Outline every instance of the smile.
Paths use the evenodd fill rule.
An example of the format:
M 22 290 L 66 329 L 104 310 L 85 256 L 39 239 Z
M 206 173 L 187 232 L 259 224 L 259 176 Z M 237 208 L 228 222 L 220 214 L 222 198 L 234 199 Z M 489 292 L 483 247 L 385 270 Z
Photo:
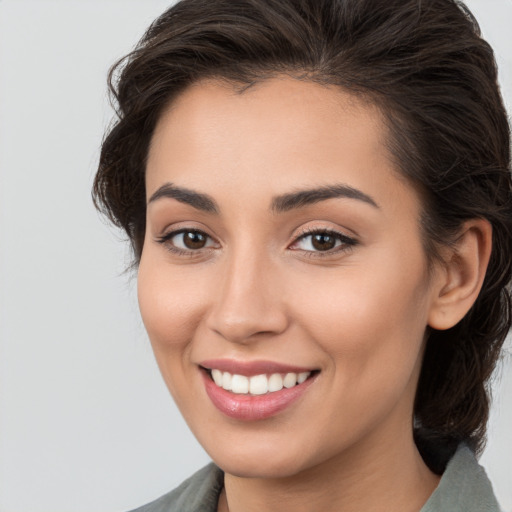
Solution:
M 285 388 L 289 389 L 306 381 L 311 374 L 309 371 L 298 373 L 291 372 L 284 374 L 278 373 L 274 373 L 270 375 L 262 374 L 249 377 L 244 375 L 236 374 L 232 374 L 229 372 L 224 372 L 218 369 L 211 369 L 211 375 L 213 380 L 218 387 L 236 394 L 262 395 L 279 391 Z
M 318 376 L 321 371 L 269 362 L 243 362 L 228 360 L 216 360 L 201 363 L 200 368 L 206 393 L 213 405 L 223 414 L 237 420 L 246 421 L 254 421 L 268 419 L 286 409 L 304 395 Z

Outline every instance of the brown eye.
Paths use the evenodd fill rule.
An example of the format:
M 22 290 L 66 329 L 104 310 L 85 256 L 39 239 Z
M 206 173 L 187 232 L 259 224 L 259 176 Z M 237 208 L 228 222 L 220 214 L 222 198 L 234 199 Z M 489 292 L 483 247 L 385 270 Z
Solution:
M 311 245 L 316 249 L 320 251 L 324 251 L 332 249 L 336 246 L 336 240 L 334 236 L 327 234 L 317 234 L 312 236 Z
M 205 233 L 201 231 L 189 229 L 181 229 L 183 230 L 174 231 L 167 234 L 162 237 L 157 239 L 157 241 L 168 248 L 171 252 L 186 253 L 198 252 L 203 249 L 207 249 L 215 246 L 216 245 L 213 239 Z
M 358 242 L 354 239 L 336 231 L 328 230 L 306 230 L 294 243 L 291 248 L 294 249 L 299 249 L 313 255 L 316 253 L 319 257 L 322 253 L 326 253 L 325 256 L 331 255 L 348 249 L 358 244 Z
M 206 244 L 207 240 L 207 236 L 202 233 L 195 231 L 190 231 L 182 233 L 182 242 L 186 248 L 191 249 L 199 249 L 203 248 Z

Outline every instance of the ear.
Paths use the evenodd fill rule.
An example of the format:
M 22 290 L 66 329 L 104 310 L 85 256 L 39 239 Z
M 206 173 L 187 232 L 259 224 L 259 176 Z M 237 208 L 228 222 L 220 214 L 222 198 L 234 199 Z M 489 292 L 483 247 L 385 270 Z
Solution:
M 492 248 L 492 226 L 486 219 L 472 219 L 464 224 L 455 244 L 442 250 L 443 263 L 437 271 L 433 288 L 434 295 L 429 314 L 428 323 L 430 327 L 440 330 L 448 329 L 454 326 L 464 317 L 476 300 L 481 289 L 487 268 Z

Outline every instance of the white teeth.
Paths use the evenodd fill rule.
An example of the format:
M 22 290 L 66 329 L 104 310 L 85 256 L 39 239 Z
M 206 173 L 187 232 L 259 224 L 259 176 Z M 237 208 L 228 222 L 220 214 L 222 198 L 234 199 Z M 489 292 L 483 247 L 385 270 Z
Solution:
M 221 371 L 217 369 L 213 369 L 212 372 L 212 377 L 217 386 L 222 387 L 223 381 L 223 375 Z
M 297 381 L 297 374 L 295 373 L 290 373 L 286 374 L 283 380 L 283 386 L 287 388 L 290 388 L 295 386 Z
M 228 391 L 232 389 L 232 375 L 228 372 L 223 372 L 222 377 L 222 385 L 223 389 L 228 390 Z
M 268 380 L 268 390 L 271 392 L 278 391 L 282 389 L 283 387 L 283 379 L 281 375 L 279 374 L 272 374 Z
M 302 384 L 310 376 L 311 372 L 293 373 L 281 374 L 277 373 L 269 375 L 262 374 L 250 377 L 221 371 L 217 369 L 212 369 L 211 373 L 213 380 L 217 386 L 221 387 L 225 390 L 238 394 L 262 395 L 271 392 L 279 391 L 284 388 L 291 388 L 298 384 Z
M 266 375 L 258 375 L 250 378 L 249 383 L 249 392 L 254 395 L 260 395 L 264 394 L 268 392 L 268 380 Z
M 249 391 L 249 378 L 241 375 L 236 374 L 232 376 L 231 385 L 231 389 L 233 393 L 242 394 L 247 394 Z
M 300 384 L 304 382 L 308 377 L 310 374 L 310 372 L 301 372 L 303 373 L 299 373 L 297 379 L 297 383 Z

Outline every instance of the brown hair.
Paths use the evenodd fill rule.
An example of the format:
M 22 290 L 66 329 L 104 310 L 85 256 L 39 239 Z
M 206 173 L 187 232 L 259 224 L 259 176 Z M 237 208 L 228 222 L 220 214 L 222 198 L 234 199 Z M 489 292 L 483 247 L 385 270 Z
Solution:
M 416 443 L 430 467 L 439 474 L 455 446 L 463 440 L 477 451 L 483 447 L 489 406 L 487 384 L 511 324 L 512 230 L 512 183 L 510 169 L 510 129 L 497 82 L 497 71 L 492 49 L 480 36 L 478 24 L 462 2 L 447 0 L 182 0 L 159 17 L 150 27 L 134 51 L 113 66 L 108 79 L 118 117 L 104 139 L 93 194 L 95 203 L 115 224 L 125 230 L 134 248 L 135 264 L 140 260 L 145 230 L 145 163 L 153 130 L 164 108 L 185 88 L 201 78 L 219 78 L 243 88 L 283 72 L 298 79 L 337 85 L 378 105 L 384 114 L 390 131 L 389 147 L 399 169 L 422 194 L 424 244 L 430 262 L 438 257 L 437 247 L 451 242 L 465 219 L 487 218 L 493 226 L 493 249 L 483 288 L 474 306 L 461 322 L 447 331 L 430 330 L 414 407 Z M 446 449 L 436 461 L 430 446 Z

